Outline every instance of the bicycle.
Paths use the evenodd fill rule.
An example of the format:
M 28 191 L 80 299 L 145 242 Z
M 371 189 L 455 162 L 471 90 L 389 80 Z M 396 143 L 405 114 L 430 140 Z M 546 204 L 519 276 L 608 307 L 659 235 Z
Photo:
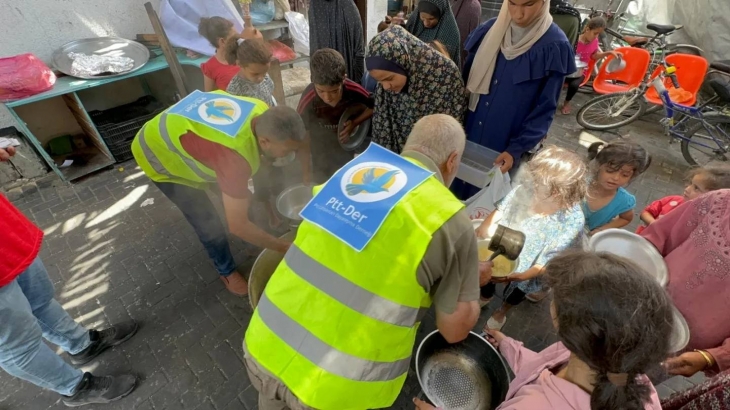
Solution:
M 712 82 L 711 86 L 716 92 L 716 96 L 708 102 L 697 107 L 689 106 L 673 102 L 665 85 L 665 78 L 670 78 L 675 88 L 680 88 L 676 75 L 676 68 L 664 61 L 660 70 L 646 83 L 634 90 L 641 90 L 642 99 L 647 86 L 653 87 L 659 96 L 666 115 L 660 122 L 664 129 L 666 135 L 670 137 L 670 144 L 676 141 L 681 141 L 681 151 L 685 160 L 692 166 L 702 166 L 711 161 L 728 161 L 730 153 L 730 110 L 726 104 L 730 104 L 730 84 L 719 82 Z M 730 79 L 730 65 L 724 64 L 712 64 L 713 69 L 707 74 L 721 74 Z M 610 94 L 601 97 L 610 97 Z
M 590 100 L 578 111 L 576 116 L 579 124 L 587 129 L 602 131 L 610 130 L 630 124 L 646 113 L 648 105 L 643 97 L 651 85 L 654 78 L 661 71 L 659 67 L 666 63 L 665 58 L 673 53 L 664 52 L 668 47 L 666 40 L 667 36 L 682 26 L 676 26 L 649 24 L 647 28 L 658 33 L 650 39 L 652 43 L 656 43 L 656 52 L 652 54 L 650 62 L 647 68 L 645 79 L 639 86 L 624 92 L 601 95 Z M 651 71 L 647 69 L 652 66 L 656 68 Z
M 665 134 L 670 137 L 670 144 L 677 140 L 681 140 L 681 151 L 685 160 L 692 166 L 702 166 L 711 161 L 728 161 L 730 150 L 730 116 L 726 112 L 716 111 L 715 107 L 708 105 L 697 107 L 687 106 L 673 102 L 664 83 L 664 78 L 670 77 L 675 88 L 679 88 L 674 67 L 668 65 L 652 82 L 652 87 L 658 92 L 667 116 L 660 121 L 665 128 Z M 722 73 L 730 77 L 730 66 L 727 71 L 714 70 L 718 73 Z M 726 87 L 725 93 L 730 92 Z M 675 113 L 679 113 L 678 120 Z M 705 131 L 710 135 L 703 135 Z

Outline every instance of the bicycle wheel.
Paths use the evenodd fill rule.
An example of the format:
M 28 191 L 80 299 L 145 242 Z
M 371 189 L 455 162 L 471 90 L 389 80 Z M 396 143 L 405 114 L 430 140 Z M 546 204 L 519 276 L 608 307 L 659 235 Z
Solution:
M 683 156 L 688 163 L 693 166 L 703 166 L 712 161 L 718 161 L 727 162 L 730 158 L 730 117 L 719 113 L 711 113 L 704 116 L 704 121 L 698 121 L 689 128 L 683 136 L 687 139 L 682 139 L 681 145 L 681 149 Z
M 577 113 L 577 122 L 586 129 L 602 131 L 618 128 L 633 122 L 644 114 L 646 110 L 646 103 L 643 99 L 643 96 L 638 90 L 625 92 L 609 94 L 599 96 L 587 102 Z

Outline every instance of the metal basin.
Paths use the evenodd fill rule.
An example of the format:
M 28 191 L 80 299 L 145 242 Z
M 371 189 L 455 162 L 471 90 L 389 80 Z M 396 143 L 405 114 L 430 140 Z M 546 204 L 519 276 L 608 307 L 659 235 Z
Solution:
M 135 41 L 130 40 L 117 37 L 97 37 L 77 40 L 67 43 L 55 51 L 52 57 L 53 66 L 58 70 L 69 76 L 74 76 L 71 71 L 73 61 L 68 56 L 69 53 L 79 53 L 89 55 L 100 55 L 132 58 L 134 65 L 131 70 L 121 73 L 110 74 L 94 76 L 75 76 L 79 78 L 90 79 L 110 78 L 129 74 L 143 67 L 149 59 L 150 55 L 149 50 L 143 45 Z
M 584 77 L 585 71 L 585 70 L 588 66 L 588 64 L 584 62 L 578 57 L 576 56 L 575 58 L 575 62 L 577 69 L 575 72 L 567 76 L 569 78 L 580 78 Z
M 264 249 L 259 255 L 252 266 L 248 282 L 249 301 L 253 309 L 255 309 L 262 295 L 267 284 L 280 262 L 283 260 L 284 254 L 268 249 Z M 279 238 L 286 240 L 291 241 L 295 240 L 296 232 L 288 232 Z
M 277 197 L 276 204 L 277 211 L 288 220 L 290 227 L 295 228 L 301 223 L 302 219 L 299 214 L 304 207 L 313 198 L 312 187 L 301 184 L 297 184 L 286 189 Z
M 510 380 L 508 367 L 497 350 L 482 337 L 472 331 L 464 341 L 454 344 L 449 344 L 437 330 L 424 337 L 416 353 L 416 372 L 421 387 L 429 401 L 440 408 L 451 410 L 491 410 L 497 408 L 504 400 L 508 392 Z

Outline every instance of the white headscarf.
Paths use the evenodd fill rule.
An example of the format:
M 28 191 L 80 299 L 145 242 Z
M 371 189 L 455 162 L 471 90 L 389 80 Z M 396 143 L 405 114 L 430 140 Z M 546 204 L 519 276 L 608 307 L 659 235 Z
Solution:
M 517 43 L 513 45 L 510 27 L 512 19 L 508 9 L 509 0 L 504 0 L 500 12 L 495 22 L 479 46 L 470 71 L 467 83 L 467 89 L 471 94 L 469 102 L 469 110 L 474 111 L 481 95 L 489 94 L 490 86 L 498 55 L 500 50 L 507 60 L 515 59 L 529 50 L 549 29 L 553 20 L 549 12 L 549 2 L 544 0 L 540 16 L 533 22 L 525 36 Z

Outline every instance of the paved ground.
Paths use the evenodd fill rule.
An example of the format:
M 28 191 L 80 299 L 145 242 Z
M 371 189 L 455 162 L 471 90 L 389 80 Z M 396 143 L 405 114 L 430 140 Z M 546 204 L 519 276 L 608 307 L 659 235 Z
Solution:
M 78 321 L 89 327 L 101 327 L 133 317 L 143 323 L 140 333 L 124 345 L 107 352 L 83 369 L 100 374 L 115 374 L 131 371 L 140 375 L 142 383 L 131 396 L 114 404 L 87 408 L 156 410 L 199 409 L 256 409 L 256 392 L 250 385 L 241 362 L 241 344 L 244 331 L 251 316 L 247 301 L 227 293 L 192 231 L 178 210 L 142 175 L 131 161 L 67 187 L 50 178 L 9 192 L 9 198 L 47 233 L 41 255 L 56 286 L 57 298 Z M 648 147 L 654 156 L 652 167 L 628 188 L 637 195 L 638 211 L 650 200 L 681 192 L 686 166 L 676 145 L 668 146 L 666 138 L 660 135 L 657 123 L 651 118 L 620 131 L 621 135 L 635 138 Z M 545 301 L 538 304 L 525 303 L 511 312 L 504 333 L 524 341 L 528 347 L 538 351 L 556 340 Z M 57 395 L 0 373 L 0 410 L 32 409 L 38 410 L 63 408 Z M 585 153 L 579 141 L 580 129 L 572 117 L 557 116 L 548 141 Z M 243 272 L 247 272 L 258 250 L 232 238 L 233 252 Z M 418 392 L 417 381 L 411 376 L 394 408 L 411 409 L 410 398 Z M 426 334 L 435 328 L 433 317 L 428 316 L 419 334 Z M 486 309 L 478 326 L 479 330 L 491 311 Z M 596 135 L 605 140 L 617 138 L 617 134 Z M 583 101 L 585 97 L 579 94 L 576 101 Z

